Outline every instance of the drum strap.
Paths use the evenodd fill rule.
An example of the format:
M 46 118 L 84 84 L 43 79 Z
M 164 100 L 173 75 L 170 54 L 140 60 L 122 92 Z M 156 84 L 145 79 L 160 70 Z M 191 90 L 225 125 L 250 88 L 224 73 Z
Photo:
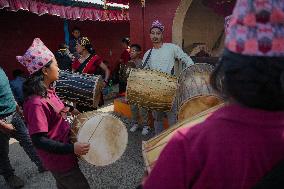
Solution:
M 142 65 L 141 67 L 142 69 L 147 66 L 149 60 L 151 56 L 153 48 L 152 48 L 149 53 L 145 60 L 145 61 Z
M 93 56 L 91 55 L 82 63 L 81 63 L 79 67 L 76 71 L 77 72 L 81 74 L 82 74 L 85 67 L 88 63 L 89 61 Z

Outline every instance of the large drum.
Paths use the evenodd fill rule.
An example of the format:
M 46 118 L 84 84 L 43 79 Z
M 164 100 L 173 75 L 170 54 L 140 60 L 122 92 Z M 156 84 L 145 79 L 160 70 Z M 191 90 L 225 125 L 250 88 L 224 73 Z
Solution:
M 82 158 L 91 164 L 98 166 L 104 166 L 113 163 L 121 157 L 126 149 L 128 141 L 128 135 L 127 130 L 124 124 L 117 118 L 112 115 L 106 113 L 102 113 L 94 111 L 86 112 L 79 115 L 75 118 L 71 132 L 71 138 L 72 142 L 77 142 L 90 143 L 90 149 L 87 154 L 82 156 Z
M 215 111 L 222 106 L 223 106 L 223 104 L 212 108 L 199 114 L 188 119 L 182 121 L 171 127 L 163 132 L 159 135 L 147 141 L 143 141 L 142 144 L 142 151 L 145 165 L 148 172 L 150 172 L 155 164 L 161 152 L 164 148 L 168 142 L 177 130 L 180 128 L 192 127 L 202 122 L 208 117 Z
M 127 64 L 120 64 L 119 75 L 119 79 L 124 82 L 126 83 L 130 73 L 131 68 L 136 68 L 136 66 L 134 62 L 129 61 Z
M 89 75 L 84 74 L 84 75 L 76 73 L 72 73 L 67 71 L 60 71 L 59 75 L 59 79 L 56 83 L 56 91 L 59 97 L 62 99 L 73 102 L 76 102 L 76 104 L 92 107 L 96 108 L 100 100 L 100 97 L 103 86 L 103 82 L 101 76 Z
M 151 110 L 166 111 L 170 111 L 172 107 L 177 87 L 177 79 L 174 77 L 164 73 L 156 71 L 151 70 L 139 69 L 131 69 L 129 77 L 127 81 L 127 99 L 130 104 L 136 104 L 140 106 Z
M 199 113 L 219 104 L 223 102 L 221 98 L 215 93 L 210 85 L 209 80 L 210 75 L 214 68 L 213 66 L 205 63 L 199 63 L 192 65 L 185 69 L 181 74 L 178 80 L 179 86 L 177 90 L 177 94 L 178 120 L 180 121 L 191 117 Z

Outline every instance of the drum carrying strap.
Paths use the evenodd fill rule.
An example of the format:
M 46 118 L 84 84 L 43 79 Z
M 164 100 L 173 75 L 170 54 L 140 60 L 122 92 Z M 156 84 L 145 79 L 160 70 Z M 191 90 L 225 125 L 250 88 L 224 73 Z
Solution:
M 145 60 L 145 62 L 143 63 L 141 67 L 142 69 L 146 67 L 151 56 L 153 48 L 152 48 L 149 53 Z

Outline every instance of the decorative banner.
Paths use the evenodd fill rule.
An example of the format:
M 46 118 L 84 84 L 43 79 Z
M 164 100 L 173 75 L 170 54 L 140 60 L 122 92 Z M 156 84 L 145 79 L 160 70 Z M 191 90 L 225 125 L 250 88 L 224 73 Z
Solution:
M 114 3 L 128 5 L 129 4 L 129 0 L 107 0 L 108 3 Z
M 39 15 L 47 14 L 51 15 L 58 16 L 65 19 L 76 20 L 85 21 L 83 20 L 102 21 L 129 21 L 129 14 L 128 10 L 109 10 L 99 9 L 92 7 L 85 7 L 87 8 L 79 7 L 73 7 L 60 5 L 50 4 L 32 0 L 0 0 L 0 9 L 6 8 L 11 11 L 26 10 Z
M 79 0 L 74 1 L 76 0 L 40 0 L 43 1 L 46 3 L 54 4 L 58 5 L 62 5 L 66 7 L 68 6 L 75 7 L 90 8 L 103 9 L 104 7 L 104 5 L 102 4 L 97 4 L 90 1 L 91 2 L 86 2 L 81 0 L 77 1 Z M 117 5 L 118 6 L 110 5 L 112 6 L 108 6 L 108 10 L 121 10 L 121 7 Z

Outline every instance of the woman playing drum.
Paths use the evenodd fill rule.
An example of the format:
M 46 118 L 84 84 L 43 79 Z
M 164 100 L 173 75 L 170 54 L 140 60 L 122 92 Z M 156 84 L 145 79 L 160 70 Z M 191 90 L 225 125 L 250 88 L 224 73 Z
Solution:
M 104 80 L 105 86 L 107 85 L 110 74 L 110 72 L 108 68 L 103 62 L 102 58 L 95 54 L 95 52 L 88 38 L 86 37 L 82 37 L 79 41 L 76 47 L 76 51 L 82 56 L 72 64 L 72 71 L 75 72 L 82 74 L 99 74 L 99 68 L 101 68 L 104 72 L 105 77 Z M 77 108 L 81 111 L 86 111 L 93 110 L 88 107 L 81 105 L 80 104 Z M 102 93 L 101 95 L 101 99 L 99 105 L 99 106 L 104 105 Z

